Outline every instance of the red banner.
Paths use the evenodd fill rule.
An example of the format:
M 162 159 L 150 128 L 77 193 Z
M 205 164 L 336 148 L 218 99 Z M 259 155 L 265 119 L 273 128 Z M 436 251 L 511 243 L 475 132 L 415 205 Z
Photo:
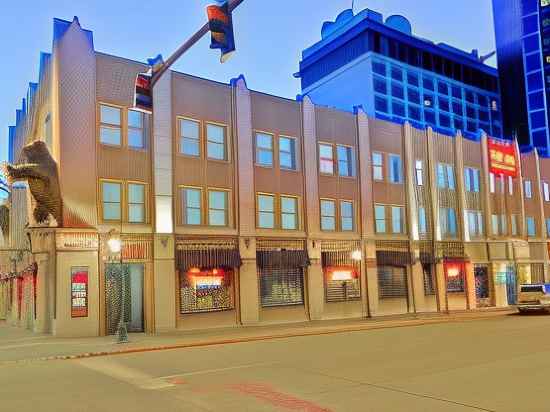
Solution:
M 71 314 L 73 318 L 82 317 L 88 317 L 88 268 L 73 268 L 71 275 Z
M 515 147 L 512 142 L 505 142 L 488 138 L 488 144 L 489 160 L 490 172 L 496 175 L 502 175 L 514 177 L 517 177 L 518 173 L 518 164 Z

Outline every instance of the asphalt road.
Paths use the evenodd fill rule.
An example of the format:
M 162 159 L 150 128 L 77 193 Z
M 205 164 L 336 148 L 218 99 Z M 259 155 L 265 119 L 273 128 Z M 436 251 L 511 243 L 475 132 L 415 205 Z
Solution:
M 352 411 L 369 412 L 398 411 L 417 412 L 475 411 L 550 412 L 547 390 L 550 383 L 550 316 L 504 316 L 493 319 L 283 339 L 198 348 L 161 351 L 65 361 L 47 361 L 0 365 L 0 412 L 49 411 L 130 411 L 134 412 L 207 411 L 302 411 L 309 412 Z

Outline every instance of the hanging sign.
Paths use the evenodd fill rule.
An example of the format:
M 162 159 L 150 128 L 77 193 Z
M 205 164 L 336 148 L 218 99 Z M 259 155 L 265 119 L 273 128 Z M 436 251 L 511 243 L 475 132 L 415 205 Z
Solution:
M 88 268 L 80 268 L 71 268 L 71 315 L 73 318 L 84 317 L 88 317 Z
M 489 160 L 490 172 L 496 175 L 503 175 L 513 177 L 517 177 L 518 165 L 515 147 L 512 142 L 506 142 L 489 138 L 488 143 Z

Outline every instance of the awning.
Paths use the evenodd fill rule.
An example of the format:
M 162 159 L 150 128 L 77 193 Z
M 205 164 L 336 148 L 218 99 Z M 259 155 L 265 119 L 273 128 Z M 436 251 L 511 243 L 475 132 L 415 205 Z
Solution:
M 321 253 L 322 267 L 336 266 L 334 267 L 341 266 L 354 266 L 358 264 L 358 262 L 353 261 L 351 257 L 351 251 L 326 251 Z
M 434 257 L 433 253 L 427 252 L 420 252 L 420 262 L 423 264 L 435 264 L 436 262 L 435 255 Z
M 406 266 L 412 264 L 411 253 L 402 251 L 376 251 L 377 265 L 384 266 Z
M 304 268 L 310 265 L 310 263 L 307 251 L 303 250 L 274 250 L 272 251 L 257 251 L 256 255 L 257 257 L 257 266 L 261 268 Z
M 239 251 L 238 249 L 211 248 L 202 250 L 193 249 L 187 250 L 177 250 L 177 266 L 180 271 L 186 271 L 193 267 L 202 268 L 218 268 L 223 267 L 232 268 L 236 268 L 240 267 L 242 263 Z

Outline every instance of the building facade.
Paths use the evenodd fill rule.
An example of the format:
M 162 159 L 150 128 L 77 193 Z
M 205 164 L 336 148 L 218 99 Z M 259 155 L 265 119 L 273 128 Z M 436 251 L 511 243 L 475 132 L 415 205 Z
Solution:
M 357 106 L 362 106 L 368 115 L 402 124 L 405 120 L 418 127 L 430 127 L 443 133 L 454 135 L 458 129 L 465 135 L 476 136 L 480 130 L 499 138 L 503 136 L 497 70 L 482 63 L 476 50 L 468 53 L 445 44 L 436 44 L 414 36 L 410 22 L 402 16 L 391 16 L 384 21 L 382 14 L 366 9 L 356 15 L 350 9 L 343 12 L 333 21 L 325 22 L 322 29 L 322 40 L 304 51 L 299 73 L 302 85 L 302 93 L 309 96 L 314 103 L 351 111 Z
M 314 105 L 308 95 L 292 101 L 250 90 L 241 75 L 226 85 L 169 70 L 153 88 L 153 116 L 133 109 L 135 76 L 146 69 L 145 64 L 95 51 L 92 33 L 74 22 L 55 20 L 53 52 L 43 55 L 39 83 L 33 89 L 12 133 L 14 161 L 24 164 L 23 147 L 41 140 L 57 163 L 63 211 L 60 220 L 38 225 L 32 212 L 37 203 L 24 184 L 11 192 L 11 247 L 32 252 L 29 260 L 17 259 L 13 270 L 3 263 L 0 278 L 0 314 L 12 323 L 61 336 L 92 336 L 114 334 L 122 315 L 131 331 L 153 332 L 274 323 L 500 307 L 514 303 L 518 284 L 548 280 L 548 229 L 550 225 L 550 163 L 535 152 L 520 154 L 515 144 L 511 146 L 520 170 L 516 179 L 490 174 L 488 135 L 473 140 L 459 133 L 452 136 L 370 116 L 361 107 L 352 112 Z M 108 249 L 109 231 L 119 231 L 123 246 L 119 254 Z
M 527 151 L 534 147 L 545 157 L 550 155 L 549 115 L 550 71 L 550 3 L 543 0 L 493 0 L 493 6 L 500 78 L 505 134 L 517 137 L 521 145 Z

